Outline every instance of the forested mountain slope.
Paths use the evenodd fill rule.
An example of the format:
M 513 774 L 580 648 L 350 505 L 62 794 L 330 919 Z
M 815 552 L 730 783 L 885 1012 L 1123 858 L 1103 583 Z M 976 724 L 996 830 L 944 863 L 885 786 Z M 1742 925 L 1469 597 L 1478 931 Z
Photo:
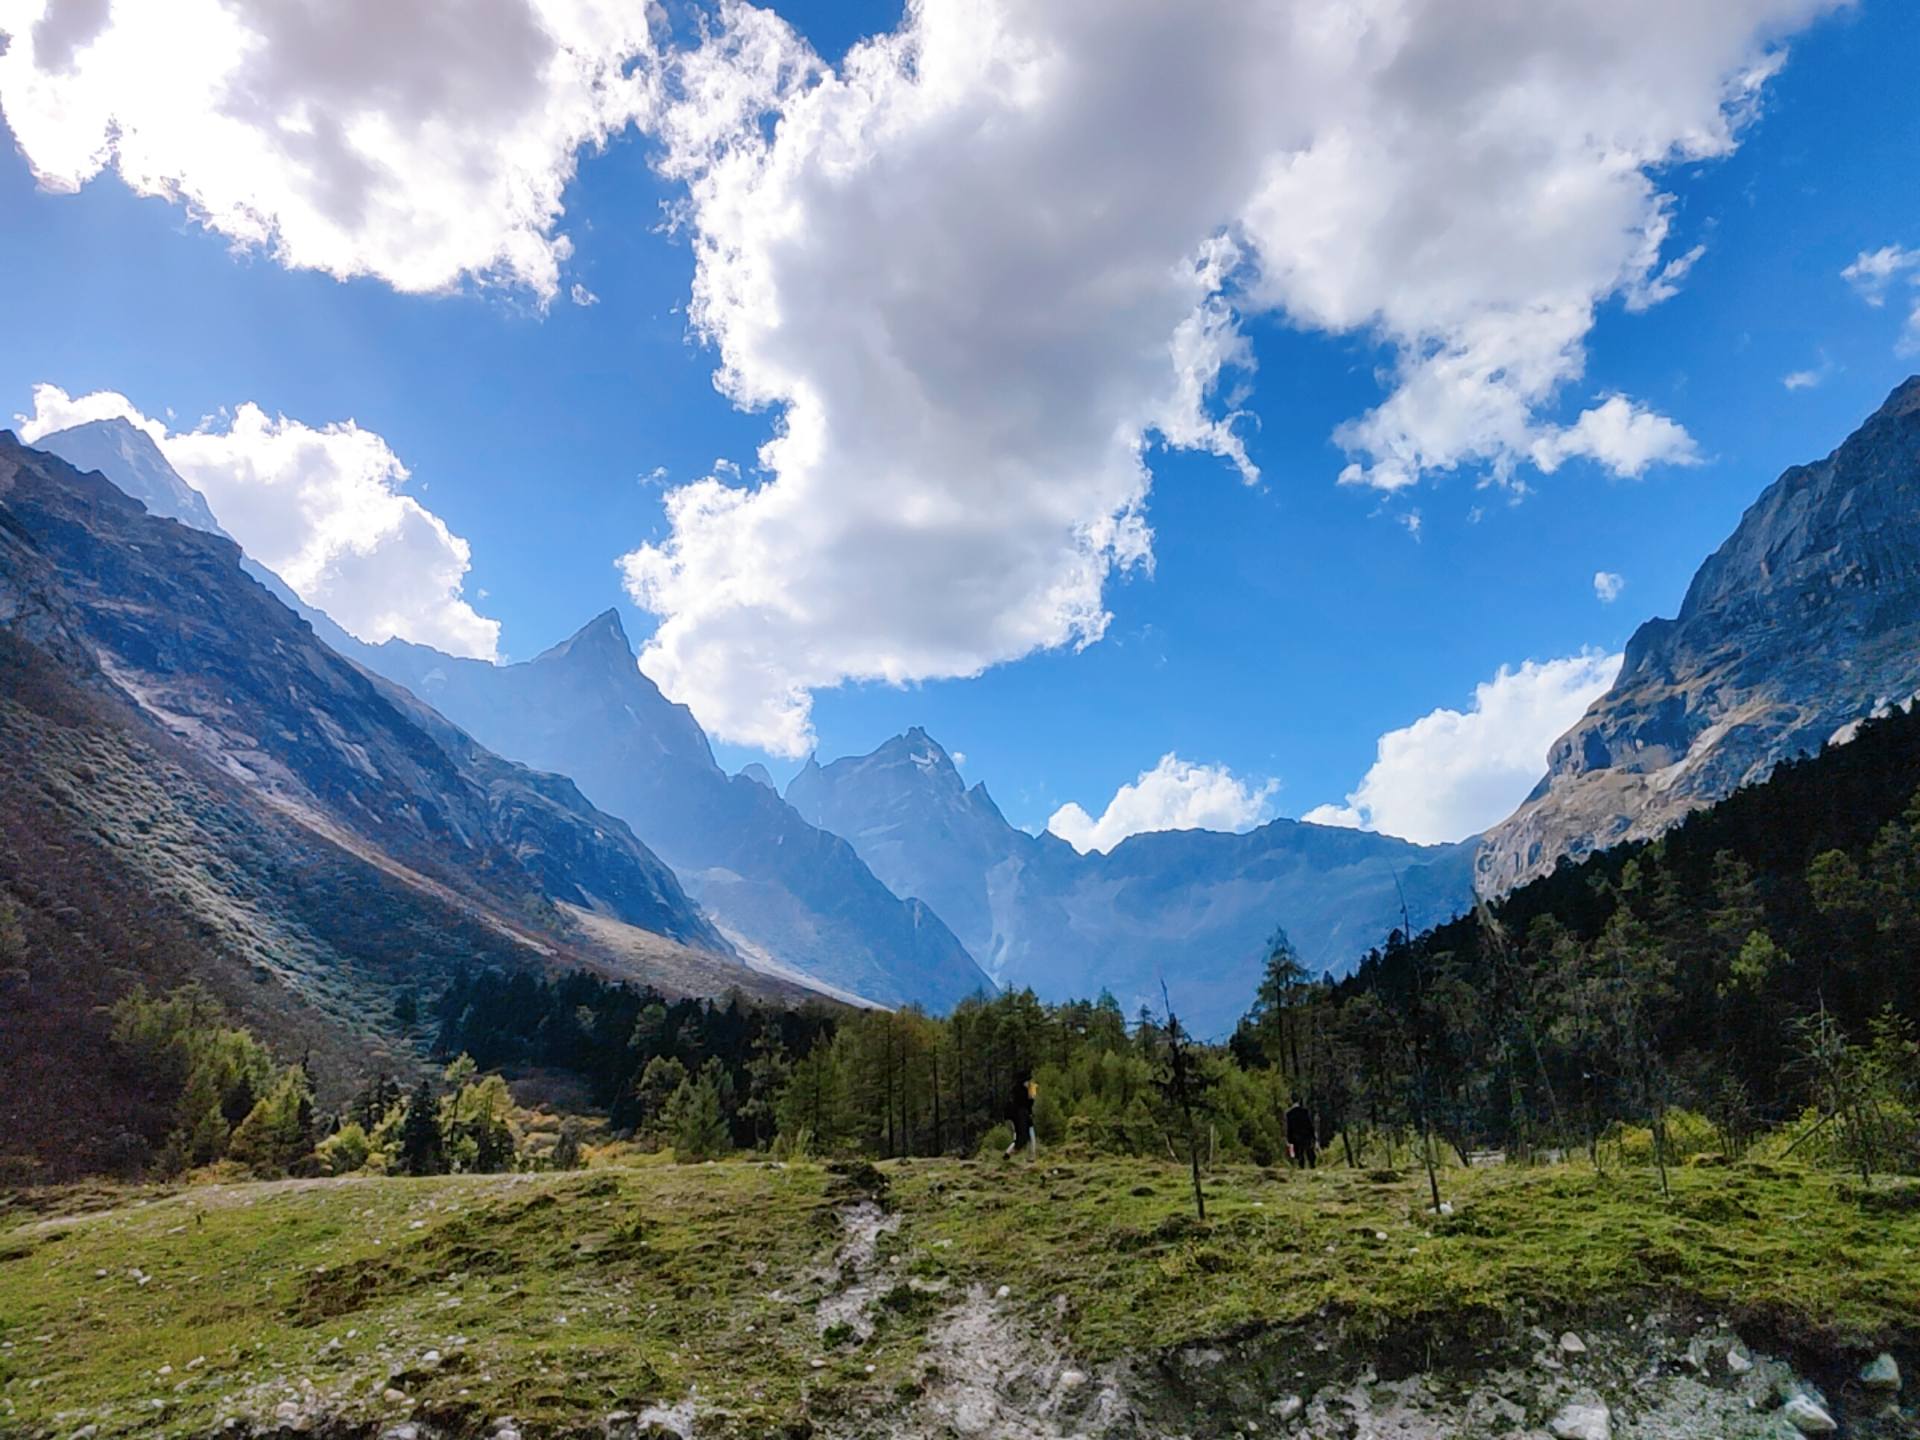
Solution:
M 1920 709 L 1906 708 L 1863 724 L 1854 740 L 1778 767 L 1769 778 L 1690 816 L 1656 841 L 1624 844 L 1525 885 L 1486 909 L 1403 942 L 1397 936 L 1331 992 L 1323 1021 L 1329 1043 L 1306 1062 L 1334 1110 L 1384 1105 L 1409 1115 L 1423 1054 L 1435 1123 L 1460 1143 L 1524 1145 L 1529 1135 L 1590 1133 L 1617 1119 L 1644 1120 L 1671 1105 L 1702 1110 L 1732 1137 L 1835 1102 L 1828 1065 L 1856 1066 L 1855 1078 L 1880 1086 L 1871 1127 L 1885 1164 L 1899 1153 L 1920 1164 L 1920 1094 L 1897 1098 L 1920 1079 L 1920 968 Z

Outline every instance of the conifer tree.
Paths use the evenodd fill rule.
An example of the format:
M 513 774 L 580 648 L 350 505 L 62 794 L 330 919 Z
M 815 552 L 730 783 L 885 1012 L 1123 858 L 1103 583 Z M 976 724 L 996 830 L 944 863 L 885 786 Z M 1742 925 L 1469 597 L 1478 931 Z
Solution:
M 400 1130 L 398 1163 L 401 1173 L 417 1176 L 445 1173 L 445 1166 L 438 1112 L 430 1083 L 423 1077 L 412 1092 Z
M 667 1106 L 666 1120 L 676 1162 L 691 1163 L 715 1158 L 731 1147 L 719 1092 L 711 1076 L 703 1072 L 698 1078 L 682 1082 Z

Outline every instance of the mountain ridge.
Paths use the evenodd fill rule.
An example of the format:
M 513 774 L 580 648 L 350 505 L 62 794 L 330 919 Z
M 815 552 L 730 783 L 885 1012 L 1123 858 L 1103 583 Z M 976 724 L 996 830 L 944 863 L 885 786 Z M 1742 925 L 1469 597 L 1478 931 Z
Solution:
M 435 991 L 461 966 L 586 969 L 683 995 L 746 991 L 795 1001 L 819 992 L 747 969 L 656 858 L 617 820 L 592 809 L 569 780 L 502 761 L 402 690 L 343 659 L 241 569 L 234 542 L 154 514 L 106 480 L 0 432 L 0 750 L 9 780 L 0 789 L 0 990 L 9 1038 L 0 1048 L 0 1172 L 48 1175 L 115 1165 L 123 1115 L 145 1103 L 113 1056 L 111 1002 L 132 987 L 200 983 L 286 1054 L 309 1053 L 314 1080 L 330 1104 L 377 1069 L 406 1074 L 421 1063 L 416 1044 L 394 1015 L 398 995 Z M 15 965 L 10 933 L 26 940 Z
M 1690 812 L 1764 777 L 1783 760 L 1814 752 L 1867 717 L 1920 692 L 1920 375 L 1897 385 L 1884 403 L 1827 457 L 1789 468 L 1760 493 L 1726 541 L 1698 567 L 1677 617 L 1648 620 L 1629 640 L 1621 673 L 1611 687 L 1549 751 L 1547 774 L 1510 818 L 1488 831 L 1476 862 L 1476 885 L 1493 895 L 1620 841 L 1653 838 Z
M 923 1003 L 943 1008 L 993 985 L 933 909 L 884 887 L 847 842 L 805 822 L 768 783 L 720 770 L 703 730 L 686 707 L 669 701 L 640 669 L 617 613 L 609 609 L 529 661 L 502 666 L 451 657 L 403 640 L 361 649 L 360 662 L 407 687 L 499 752 L 569 774 L 595 802 L 623 817 L 665 858 L 734 944 L 756 963 L 777 973 L 797 971 L 837 990 L 884 1004 Z
M 918 895 L 942 915 L 996 979 L 1055 1000 L 1109 990 L 1128 1007 L 1159 1003 L 1159 979 L 1177 974 L 1177 1006 L 1202 1035 L 1229 1026 L 1251 1000 L 1270 937 L 1283 928 L 1310 967 L 1337 972 L 1399 927 L 1402 890 L 1417 924 L 1448 918 L 1468 903 L 1472 842 L 1430 848 L 1367 832 L 1279 819 L 1245 833 L 1174 829 L 1130 835 L 1106 853 L 1081 853 L 1052 833 L 1030 834 L 1008 824 L 982 783 L 968 788 L 946 751 L 918 725 L 866 754 L 805 766 L 788 785 L 788 801 L 814 822 L 845 836 L 896 893 Z

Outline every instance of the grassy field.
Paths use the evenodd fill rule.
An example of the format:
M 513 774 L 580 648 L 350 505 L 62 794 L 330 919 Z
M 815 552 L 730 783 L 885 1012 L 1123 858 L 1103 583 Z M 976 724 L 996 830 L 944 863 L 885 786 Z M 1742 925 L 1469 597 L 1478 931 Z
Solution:
M 947 1295 L 973 1283 L 1010 1286 L 1008 1304 L 1090 1363 L 1274 1325 L 1333 1324 L 1356 1347 L 1403 1327 L 1473 1324 L 1527 1306 L 1563 1314 L 1660 1295 L 1695 1300 L 1772 1336 L 1839 1352 L 1914 1340 L 1920 1308 L 1920 1206 L 1910 1189 L 1858 1194 L 1836 1177 L 1756 1164 L 1680 1170 L 1668 1203 L 1645 1172 L 1599 1175 L 1583 1168 L 1457 1170 L 1446 1178 L 1453 1214 L 1435 1219 L 1423 1210 L 1424 1180 L 1381 1172 L 1226 1170 L 1209 1178 L 1209 1220 L 1196 1222 L 1184 1172 L 1166 1165 L 1058 1154 L 1035 1165 L 932 1160 L 879 1166 L 877 1180 L 812 1166 L 643 1164 L 562 1174 L 289 1182 L 202 1187 L 168 1195 L 74 1195 L 75 1216 L 10 1211 L 0 1238 L 0 1432 L 65 1436 L 91 1423 L 101 1436 L 205 1433 L 233 1415 L 271 1419 L 281 1404 L 368 1421 L 415 1417 L 465 1431 L 512 1414 L 533 1434 L 694 1396 L 713 1433 L 765 1435 L 889 1402 L 914 1386 L 922 1344 Z M 833 1273 L 843 1206 L 878 1189 L 901 1223 L 881 1241 L 882 1288 L 869 1341 L 820 1330 L 813 1307 L 842 1283 Z

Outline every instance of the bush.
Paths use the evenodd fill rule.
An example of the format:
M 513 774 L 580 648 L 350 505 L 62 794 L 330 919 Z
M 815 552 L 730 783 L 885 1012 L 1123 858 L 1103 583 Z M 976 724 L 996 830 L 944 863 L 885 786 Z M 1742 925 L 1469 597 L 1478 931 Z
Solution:
M 1711 1121 L 1699 1113 L 1676 1107 L 1666 1113 L 1667 1147 L 1665 1161 L 1670 1165 L 1686 1164 L 1695 1157 L 1709 1154 L 1724 1155 L 1727 1147 L 1719 1131 Z M 1630 1126 L 1616 1121 L 1602 1140 L 1621 1164 L 1651 1166 L 1656 1162 L 1651 1127 Z
M 784 1130 L 777 1134 L 771 1147 L 771 1155 L 777 1160 L 790 1163 L 802 1163 L 812 1158 L 814 1151 L 814 1136 L 810 1128 L 803 1125 L 791 1132 Z
M 982 1136 L 976 1154 L 981 1158 L 995 1158 L 1003 1154 L 1014 1141 L 1014 1133 L 1009 1123 L 1001 1122 L 990 1129 Z
M 365 1129 L 357 1122 L 349 1122 L 316 1148 L 316 1155 L 326 1175 L 339 1176 L 359 1171 L 365 1166 L 371 1153 L 371 1146 Z

